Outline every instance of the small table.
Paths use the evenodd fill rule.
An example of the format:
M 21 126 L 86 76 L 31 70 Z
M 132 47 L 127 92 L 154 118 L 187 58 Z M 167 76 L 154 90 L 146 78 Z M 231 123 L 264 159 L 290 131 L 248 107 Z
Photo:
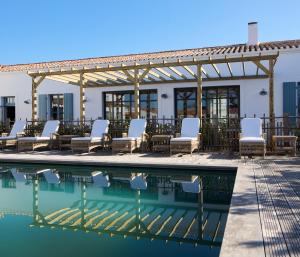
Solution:
M 291 153 L 294 157 L 296 154 L 296 148 L 297 136 L 272 136 L 272 142 L 275 153 Z
M 152 135 L 151 141 L 153 145 L 152 148 L 153 151 L 158 152 L 170 151 L 170 140 L 174 137 L 171 135 L 154 135 L 153 137 Z
M 80 137 L 77 135 L 59 135 L 58 138 L 58 146 L 61 151 L 64 148 L 71 148 L 71 139 L 75 137 Z

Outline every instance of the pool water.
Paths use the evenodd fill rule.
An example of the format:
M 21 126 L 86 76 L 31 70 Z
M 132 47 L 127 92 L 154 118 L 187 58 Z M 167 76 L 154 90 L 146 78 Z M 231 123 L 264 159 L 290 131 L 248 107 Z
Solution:
M 235 177 L 235 171 L 209 171 L 141 168 L 83 167 L 68 166 L 0 164 L 0 256 L 11 257 L 28 256 L 32 257 L 49 256 L 70 256 L 74 257 L 85 256 L 128 256 L 132 257 L 163 256 L 219 256 L 222 240 L 224 234 Z

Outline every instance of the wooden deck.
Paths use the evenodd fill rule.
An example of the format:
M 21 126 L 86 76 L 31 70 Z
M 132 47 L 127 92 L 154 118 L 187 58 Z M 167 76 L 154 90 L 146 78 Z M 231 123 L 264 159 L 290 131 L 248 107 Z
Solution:
M 294 170 L 289 170 L 289 165 L 279 165 L 273 161 L 254 161 L 253 165 L 257 194 L 260 217 L 264 244 L 265 254 L 267 256 L 300 256 L 300 188 L 300 165 L 299 169 L 293 164 Z

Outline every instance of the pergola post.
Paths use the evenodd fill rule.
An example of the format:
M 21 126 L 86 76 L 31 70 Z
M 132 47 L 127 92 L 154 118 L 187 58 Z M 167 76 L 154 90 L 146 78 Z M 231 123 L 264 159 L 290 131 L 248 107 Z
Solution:
M 272 137 L 275 133 L 275 121 L 274 102 L 274 60 L 272 59 L 270 60 L 269 61 L 269 110 L 270 126 L 271 130 L 270 131 L 270 136 Z
M 197 66 L 197 114 L 201 121 L 201 126 L 202 124 L 202 66 L 203 65 L 199 64 Z
M 80 124 L 82 125 L 84 124 L 85 116 L 85 96 L 84 79 L 84 75 L 82 72 L 80 75 L 79 85 L 80 87 Z
M 134 72 L 134 109 L 135 113 L 134 117 L 137 118 L 139 118 L 139 90 L 140 82 L 139 73 L 139 69 L 135 69 Z
M 41 76 L 38 80 L 39 81 L 36 81 L 36 77 L 34 75 L 32 78 L 32 89 L 31 93 L 32 93 L 31 97 L 32 103 L 32 124 L 34 125 L 36 122 L 38 118 L 37 115 L 37 89 L 38 87 L 45 78 L 45 76 Z
M 37 88 L 35 80 L 35 77 L 32 77 L 32 93 L 31 91 L 32 95 L 31 97 L 32 99 L 32 124 L 34 125 L 37 119 Z

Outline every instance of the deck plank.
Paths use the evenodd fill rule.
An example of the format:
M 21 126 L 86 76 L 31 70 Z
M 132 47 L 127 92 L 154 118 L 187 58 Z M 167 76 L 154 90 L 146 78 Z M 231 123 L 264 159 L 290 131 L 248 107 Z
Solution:
M 300 177 L 299 173 L 288 173 L 283 170 L 276 164 L 272 161 L 264 160 L 266 161 L 256 161 L 257 166 L 254 169 L 255 178 L 261 223 L 264 243 L 266 257 L 280 256 L 295 257 L 300 256 L 300 201 L 298 187 Z

